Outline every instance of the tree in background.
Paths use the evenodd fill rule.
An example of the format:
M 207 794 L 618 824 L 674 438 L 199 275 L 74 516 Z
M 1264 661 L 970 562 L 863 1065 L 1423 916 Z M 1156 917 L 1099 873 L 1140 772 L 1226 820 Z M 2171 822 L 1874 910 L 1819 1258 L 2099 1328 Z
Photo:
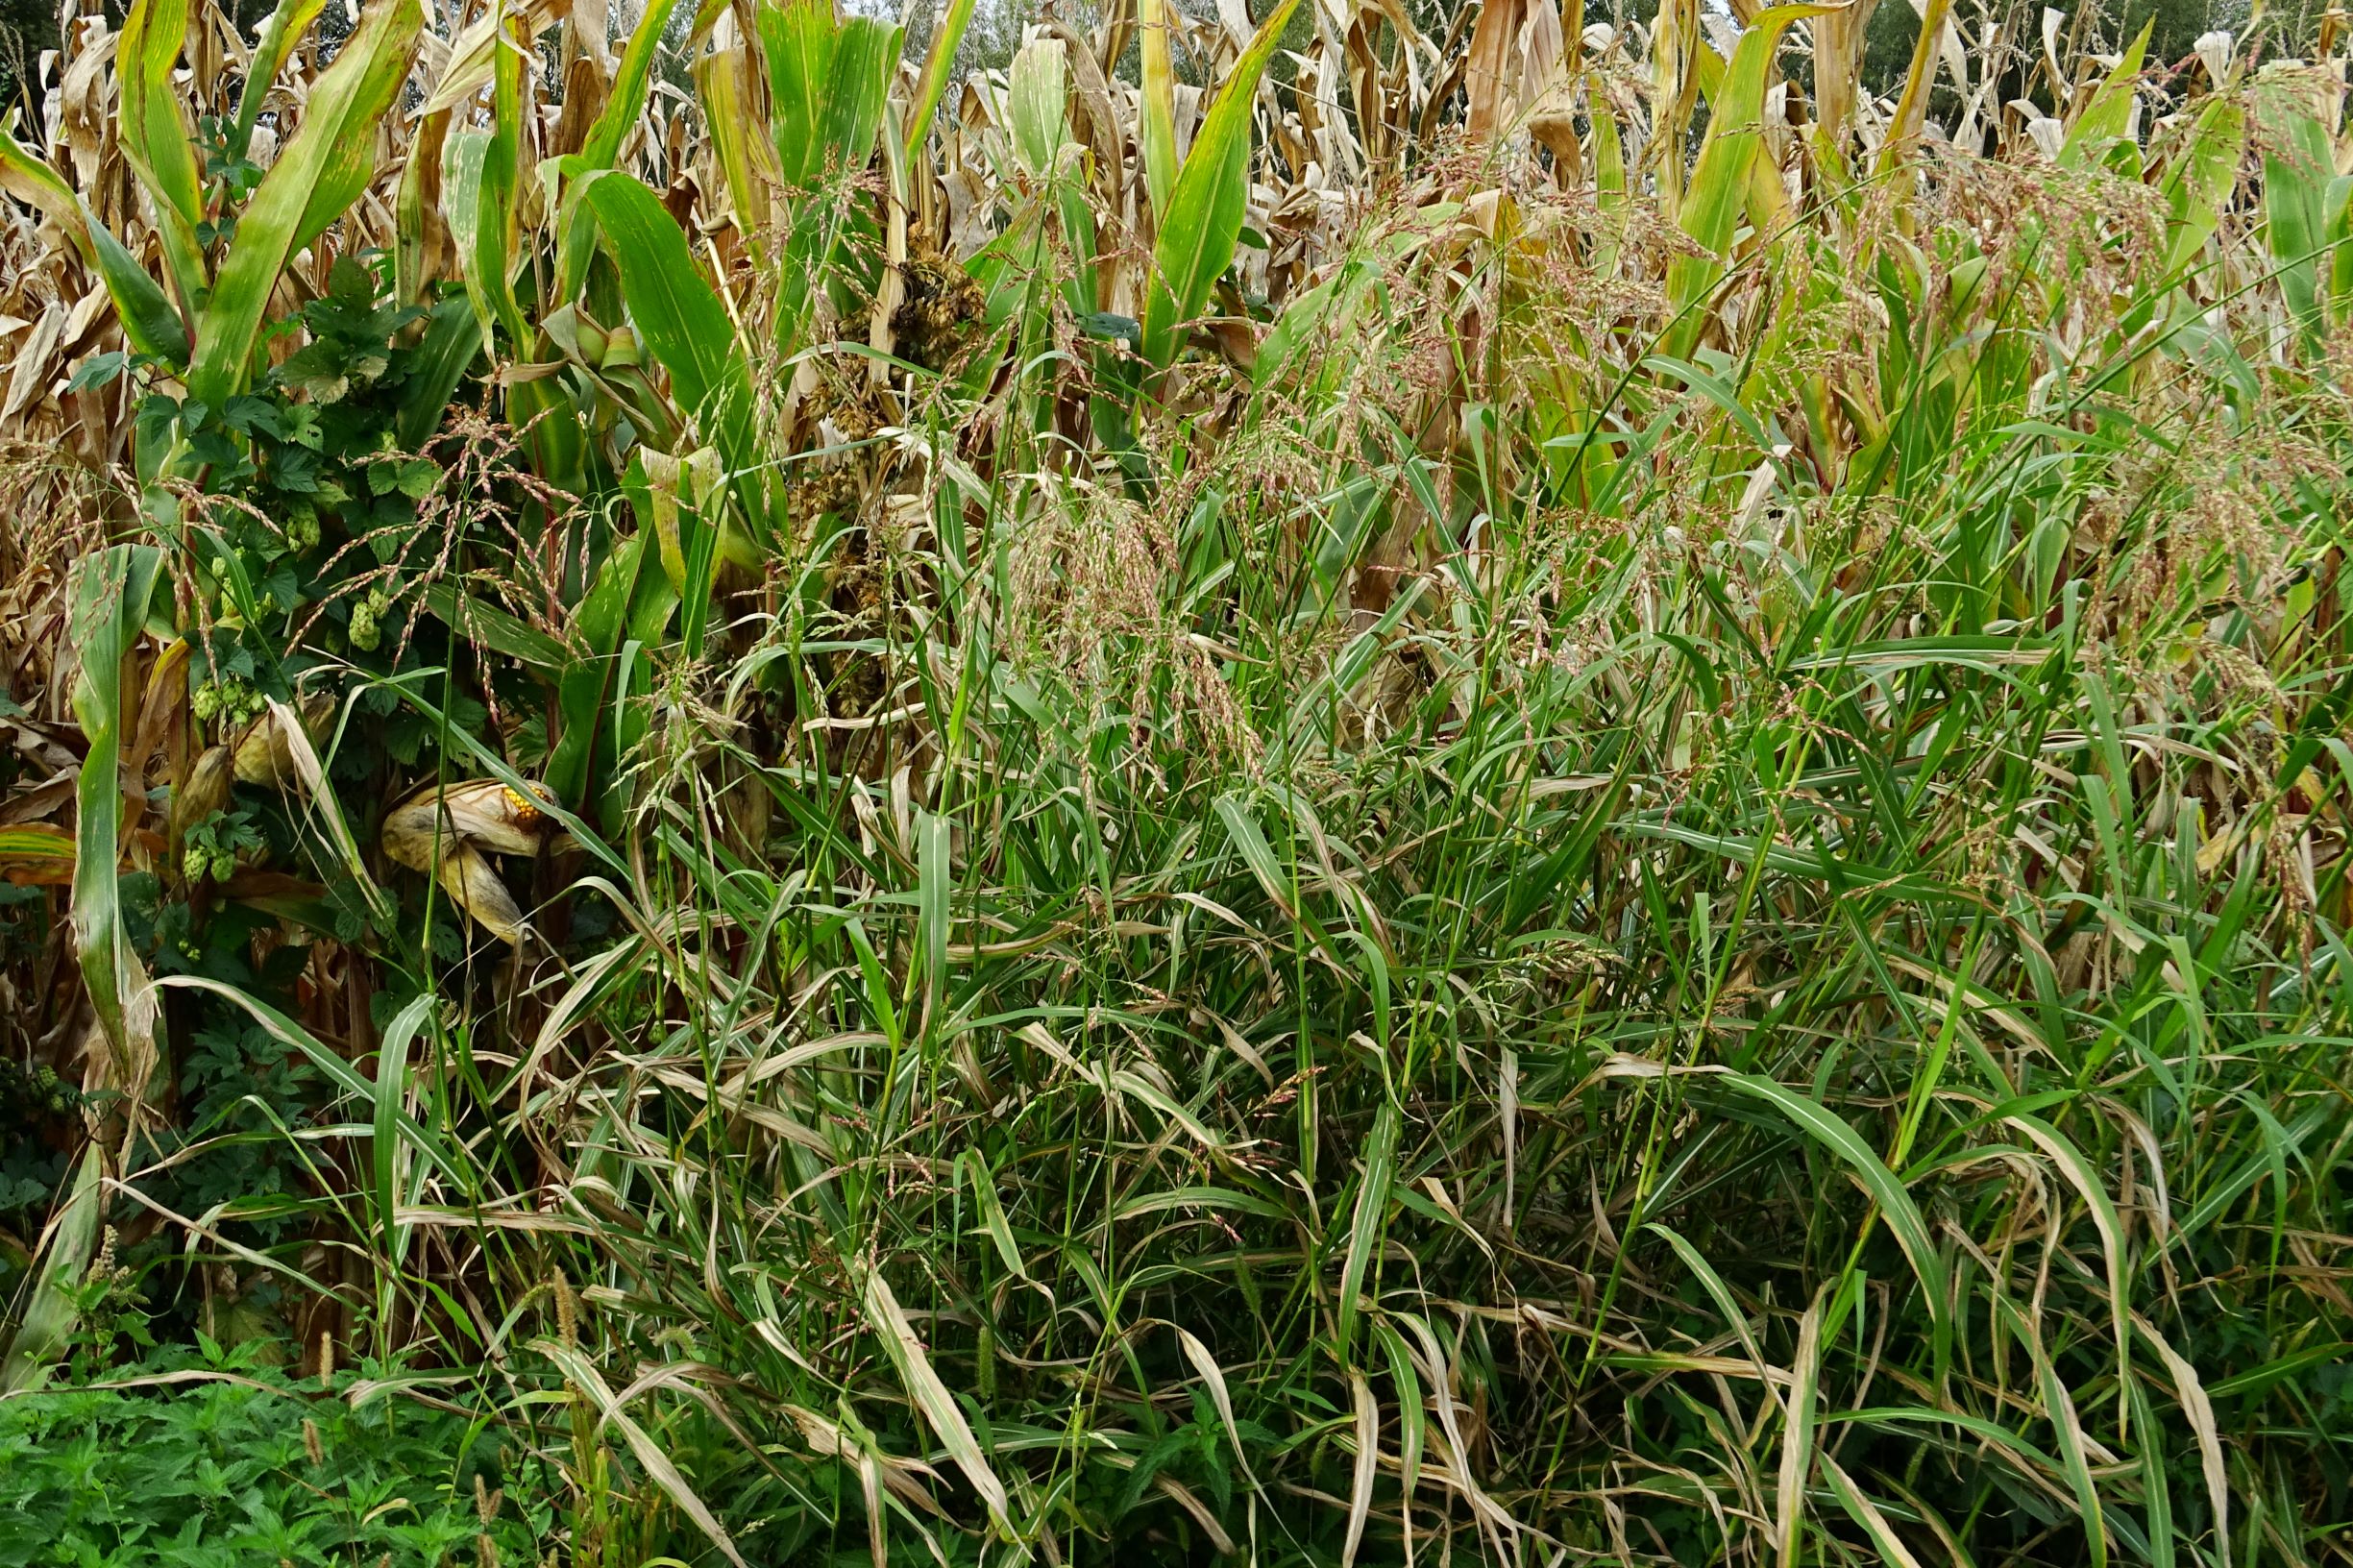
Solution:
M 38 107 L 30 85 L 35 81 L 40 52 L 58 47 L 58 13 L 52 0 L 0 0 L 0 115 L 11 106 L 21 108 L 27 121 L 36 119 Z

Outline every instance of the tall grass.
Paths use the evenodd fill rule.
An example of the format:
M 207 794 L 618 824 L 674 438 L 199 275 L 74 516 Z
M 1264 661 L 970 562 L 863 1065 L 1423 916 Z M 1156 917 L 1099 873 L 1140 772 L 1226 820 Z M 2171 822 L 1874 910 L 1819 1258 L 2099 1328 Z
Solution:
M 289 267 L 259 297 L 400 307 L 380 417 L 444 431 L 401 554 L 341 508 L 295 586 L 320 609 L 220 721 L 189 714 L 187 660 L 220 679 L 268 612 L 232 568 L 223 450 L 282 461 L 258 426 L 220 448 L 184 405 L 137 452 L 129 384 L 61 376 L 11 416 L 124 459 L 72 639 L 28 664 L 14 733 L 40 741 L 79 654 L 89 748 L 173 791 L 160 833 L 85 767 L 77 826 L 0 842 L 23 881 L 64 880 L 88 998 L 85 1177 L 28 1248 L 9 1381 L 31 1384 L 63 1342 L 100 1213 L 139 1225 L 156 1307 L 447 1374 L 486 1427 L 564 1475 L 566 1561 L 921 1561 L 2315 1563 L 2348 1557 L 2347 861 L 2349 316 L 2341 66 L 2263 65 L 2261 32 L 2177 72 L 2034 53 L 1999 16 L 1929 27 L 1905 83 L 1851 81 L 1863 31 L 1801 6 L 1760 12 L 1720 52 L 1690 7 L 1625 37 L 1497 0 L 1443 41 L 1368 10 L 1271 68 L 1287 10 L 1249 36 L 1153 9 L 1035 35 L 1006 71 L 937 96 L 945 69 L 894 77 L 888 30 L 802 5 L 699 26 L 697 146 L 615 54 L 578 69 L 622 109 L 559 151 L 515 52 L 455 50 L 385 135 L 447 147 L 437 192 L 388 163 L 337 234 L 402 254 L 388 280 Z M 217 352 L 246 230 L 182 255 L 153 196 L 159 278 L 74 258 L 73 212 L 43 186 L 51 273 L 154 315 L 143 390 L 223 385 L 318 410 L 331 365 Z M 174 1129 L 170 1094 L 221 1032 L 311 1086 L 291 1111 L 259 1088 Z M 283 1184 L 176 1209 L 205 1157 L 292 1150 Z M 1223 94 L 1194 102 L 1153 27 L 1215 61 Z M 188 801 L 202 789 L 267 832 L 234 850 Z M 1782 72 L 1790 41 L 1809 42 L 1826 129 Z M 192 926 L 117 899 L 119 858 Z M 119 581 L 163 572 L 176 610 L 141 616 Z M 27 494 L 71 494 L 51 458 L 14 470 Z M 1944 70 L 1969 119 L 1925 134 Z M 59 973 L 64 923 L 10 978 Z M 303 343 L 357 343 L 321 310 Z M 26 1021 L 15 1049 L 74 1060 Z M 567 18 L 553 54 L 597 56 Z

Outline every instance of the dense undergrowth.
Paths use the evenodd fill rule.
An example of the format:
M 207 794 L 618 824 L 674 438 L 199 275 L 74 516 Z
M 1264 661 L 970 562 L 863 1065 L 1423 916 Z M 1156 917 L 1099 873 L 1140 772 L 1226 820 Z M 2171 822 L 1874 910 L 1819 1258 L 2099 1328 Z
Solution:
M 304 42 L 319 0 L 289 0 L 254 41 L 177 0 L 138 0 L 120 28 L 76 20 L 39 129 L 0 146 L 9 208 L 0 862 L 7 1350 L 0 1376 L 0 1552 L 42 1561 L 1164 1562 L 2344 1562 L 2353 1445 L 2346 1096 L 2353 287 L 2341 29 L 2211 36 L 2177 62 L 2074 19 L 1927 10 L 1908 75 L 1860 78 L 1868 8 L 1743 9 L 1737 29 L 1679 3 L 1624 31 L 1499 0 L 1427 37 L 1400 6 L 1192 18 L 1153 1 L 1034 28 L 1008 67 L 949 84 L 967 4 L 904 68 L 895 29 L 811 3 L 494 10 L 447 18 L 376 0 L 332 52 Z

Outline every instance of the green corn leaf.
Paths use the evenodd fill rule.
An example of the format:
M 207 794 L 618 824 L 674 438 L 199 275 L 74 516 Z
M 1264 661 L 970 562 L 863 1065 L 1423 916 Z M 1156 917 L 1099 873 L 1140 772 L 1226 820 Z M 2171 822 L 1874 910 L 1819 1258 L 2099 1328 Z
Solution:
M 383 0 L 365 11 L 359 26 L 314 86 L 299 127 L 241 214 L 234 241 L 199 323 L 195 359 L 188 380 L 189 394 L 217 408 L 245 384 L 262 319 L 287 260 L 357 199 L 374 174 L 375 122 L 391 109 L 407 73 L 409 60 L 424 23 L 423 0 Z
M 2174 277 L 2197 256 L 2215 232 L 2237 181 L 2237 171 L 2245 141 L 2245 111 L 2236 99 L 2218 95 L 2208 100 L 2196 117 L 2188 145 L 2168 168 L 2160 186 L 2169 213 L 2166 274 Z
M 2323 302 L 2318 289 L 2319 252 L 2325 236 L 2326 189 L 2336 170 L 2329 134 L 2316 111 L 2309 89 L 2299 78 L 2267 76 L 2258 85 L 2255 106 L 2263 131 L 2264 165 L 2263 195 L 2269 253 L 2278 271 L 2278 283 L 2292 317 L 2298 323 L 2308 343 L 2316 342 L 2324 321 Z
M 864 213 L 843 184 L 866 168 L 871 158 L 900 48 L 898 32 L 868 17 L 837 24 L 829 0 L 790 0 L 781 6 L 764 4 L 757 16 L 769 73 L 772 109 L 771 127 L 778 175 L 787 193 L 784 250 L 777 268 L 776 342 L 786 355 L 800 349 L 816 298 L 849 260 L 843 235 Z
M 679 0 L 650 0 L 623 52 L 609 97 L 584 140 L 578 155 L 586 168 L 609 168 L 615 164 L 624 136 L 639 121 L 650 90 L 656 54 Z
M 1139 37 L 1143 105 L 1137 132 L 1141 150 L 1150 209 L 1157 222 L 1167 224 L 1169 205 L 1178 177 L 1174 116 L 1174 70 L 1169 42 L 1168 0 L 1140 0 Z
M 2063 166 L 2079 166 L 2098 159 L 2109 145 L 2127 135 L 2135 93 L 2139 86 L 2142 63 L 2153 25 L 2153 18 L 2142 30 L 2125 51 L 2115 69 L 2107 74 L 2078 115 L 2063 145 L 2060 159 Z
M 205 214 L 202 183 L 195 156 L 193 130 L 172 78 L 181 55 L 188 18 L 188 0 L 134 0 L 118 37 L 115 56 L 119 135 L 125 157 L 154 200 L 169 262 L 188 294 L 203 285 L 201 261 L 196 258 L 193 231 Z
M 673 400 L 718 448 L 760 539 L 773 536 L 766 506 L 752 503 L 766 489 L 759 472 L 759 449 L 752 421 L 753 398 L 748 366 L 725 309 L 697 265 L 681 230 L 650 188 L 626 174 L 607 173 L 596 177 L 587 196 L 619 263 L 624 295 L 646 347 L 670 374 Z
M 494 138 L 488 132 L 469 131 L 451 135 L 443 145 L 442 201 L 453 246 L 459 257 L 466 298 L 478 330 L 478 349 L 485 354 L 493 353 L 498 313 L 487 279 L 496 277 L 504 263 L 495 226 L 486 237 L 484 233 L 482 186 Z
M 46 1381 L 52 1364 L 64 1350 L 79 1315 L 77 1297 L 97 1244 L 102 1214 L 103 1149 L 94 1140 L 85 1148 L 72 1190 L 61 1213 L 51 1223 L 38 1248 L 37 1267 L 0 1365 L 0 1397 L 37 1389 Z
M 77 663 L 71 701 L 88 745 L 77 790 L 76 859 L 71 916 L 74 943 L 90 1004 L 114 1058 L 117 1088 L 134 1096 L 144 1093 L 147 1084 L 121 1076 L 148 1066 L 152 1024 L 138 1016 L 152 1007 L 142 996 L 146 977 L 124 931 L 119 897 L 121 772 L 125 732 L 134 716 L 122 680 L 123 665 L 147 618 L 149 601 L 160 574 L 161 552 L 153 547 L 119 544 L 78 563 L 71 584 L 71 629 Z
M 252 133 L 285 60 L 306 36 L 325 7 L 325 0 L 282 0 L 263 24 L 250 60 L 227 150 L 235 158 L 243 158 L 250 147 Z
M 394 434 L 403 447 L 412 451 L 422 447 L 437 430 L 459 383 L 482 348 L 478 326 L 468 299 L 444 299 L 435 304 L 429 314 L 424 334 L 416 349 L 409 377 L 402 386 Z
M 1752 171 L 1763 143 L 1762 107 L 1781 34 L 1796 21 L 1821 15 L 1835 8 L 1818 4 L 1795 4 L 1771 8 L 1758 15 L 1742 34 L 1718 90 L 1712 94 L 1709 125 L 1679 211 L 1679 225 L 1705 255 L 1680 257 L 1669 270 L 1669 294 L 1679 317 L 1662 350 L 1672 357 L 1687 357 L 1704 324 L 1695 307 L 1723 275 L 1723 260 L 1732 248 L 1740 216 L 1752 196 Z
M 607 173 L 590 186 L 589 198 L 619 262 L 625 297 L 646 346 L 670 374 L 674 399 L 683 408 L 708 421 L 723 401 L 741 399 L 741 412 L 749 413 L 749 375 L 727 313 L 697 264 L 680 228 L 651 190 L 631 176 Z
M 1231 262 L 1241 232 L 1247 200 L 1251 118 L 1258 83 L 1299 0 L 1286 0 L 1269 14 L 1228 78 L 1196 135 L 1171 188 L 1155 249 L 1156 277 L 1144 318 L 1142 355 L 1152 365 L 1163 368 L 1175 358 L 1183 326 L 1201 312 L 1218 278 Z
M 528 347 L 534 335 L 512 292 L 511 270 L 518 227 L 516 212 L 520 161 L 525 18 L 517 14 L 507 20 L 506 43 L 493 56 L 491 75 L 494 103 L 493 130 L 462 132 L 446 139 L 443 150 L 442 204 L 461 268 L 463 284 L 480 332 L 482 353 L 494 353 L 495 329 L 502 326 L 519 352 Z M 509 406 L 510 419 L 519 427 L 527 423 L 524 409 Z
M 126 337 L 135 349 L 177 365 L 185 362 L 189 348 L 188 333 L 181 316 L 155 280 L 83 202 L 77 202 L 80 230 L 89 247 L 89 255 L 114 305 Z
M 949 73 L 973 12 L 975 0 L 950 0 L 949 9 L 934 33 L 915 92 L 912 111 L 906 123 L 903 146 L 911 160 L 922 144 L 938 106 L 947 87 Z
M 679 0 L 651 0 L 625 47 L 609 96 L 583 141 L 580 152 L 562 160 L 565 184 L 558 208 L 558 299 L 567 302 L 576 299 L 586 279 L 594 233 L 593 211 L 583 202 L 586 175 L 615 166 L 623 139 L 642 116 L 650 91 L 657 53 Z
M 790 0 L 783 5 L 763 4 L 757 17 L 770 77 L 772 112 L 771 132 L 778 159 L 780 177 L 790 188 L 811 185 L 824 167 L 825 152 L 821 136 L 838 37 L 829 0 Z
M 1066 137 L 1067 90 L 1066 82 L 1066 45 L 1059 38 L 1042 38 L 1029 43 L 1016 57 L 1008 74 L 1008 102 L 1014 153 L 1031 176 L 1042 179 L 1050 173 Z
M 872 156 L 901 50 L 901 32 L 870 17 L 853 16 L 843 24 L 834 51 L 821 130 L 829 176 L 849 177 L 863 171 Z

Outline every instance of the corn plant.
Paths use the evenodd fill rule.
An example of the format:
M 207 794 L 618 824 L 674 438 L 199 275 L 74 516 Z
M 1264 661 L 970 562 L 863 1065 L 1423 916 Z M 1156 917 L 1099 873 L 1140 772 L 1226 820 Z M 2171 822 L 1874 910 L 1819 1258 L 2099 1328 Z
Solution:
M 86 22 L 40 135 L 0 150 L 5 187 L 37 214 L 2 429 L 61 450 L 10 472 L 105 552 L 75 576 L 70 656 L 23 660 L 6 724 L 74 787 L 22 780 L 0 865 L 67 915 L 15 994 L 87 998 L 74 1184 L 29 1228 L 6 1377 L 38 1382 L 67 1343 L 101 1219 L 139 1213 L 158 1301 L 437 1375 L 561 1490 L 572 1561 L 941 1560 L 2343 1561 L 2347 925 L 2347 222 L 2341 27 L 2209 36 L 2180 63 L 2096 24 L 1929 4 L 1900 80 L 1861 79 L 1867 7 L 1670 5 L 1625 23 L 1492 0 L 1432 35 L 1407 6 L 1126 7 L 1039 20 L 1005 61 L 957 73 L 971 7 L 951 7 L 918 62 L 893 26 L 819 3 L 367 9 L 324 70 L 293 3 L 227 68 L 217 19 L 141 0 L 113 37 Z M 222 497 L 267 515 L 302 451 L 336 487 L 310 546 L 224 522 Z M 184 1115 L 173 1091 L 240 1052 L 311 1087 Z M 286 1174 L 217 1196 L 189 1173 L 267 1148 Z M 8 593 L 64 596 L 25 551 Z

